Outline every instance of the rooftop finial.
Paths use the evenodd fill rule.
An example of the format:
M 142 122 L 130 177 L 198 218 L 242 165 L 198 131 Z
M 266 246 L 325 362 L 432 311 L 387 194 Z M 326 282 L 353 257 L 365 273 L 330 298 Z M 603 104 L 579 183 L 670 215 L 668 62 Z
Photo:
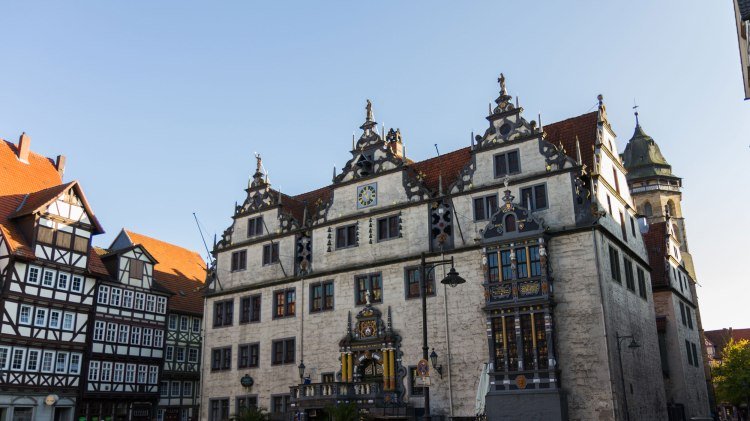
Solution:
M 261 186 L 268 183 L 267 178 L 267 173 L 265 176 L 265 181 L 264 178 L 262 160 L 261 156 L 257 151 L 254 155 L 256 160 L 256 170 L 252 177 L 252 179 L 249 184 L 249 188 Z
M 634 109 L 634 113 L 636 121 L 636 126 L 639 127 L 639 116 L 638 109 L 639 107 L 634 98 L 634 105 L 632 108 Z
M 366 107 L 366 122 L 370 122 L 374 121 L 374 117 L 372 108 L 372 104 L 370 100 L 368 99 L 365 101 L 367 102 Z
M 501 95 L 507 95 L 506 85 L 505 80 L 504 74 L 502 73 L 500 73 L 500 75 L 498 79 L 498 83 L 500 84 L 501 92 L 500 90 Z
M 606 122 L 607 120 L 606 107 L 603 102 L 603 96 L 602 94 L 598 94 L 597 99 L 598 101 L 599 119 L 600 122 Z
M 256 152 L 255 154 L 256 162 L 256 172 L 261 172 L 262 164 L 262 159 L 260 154 Z

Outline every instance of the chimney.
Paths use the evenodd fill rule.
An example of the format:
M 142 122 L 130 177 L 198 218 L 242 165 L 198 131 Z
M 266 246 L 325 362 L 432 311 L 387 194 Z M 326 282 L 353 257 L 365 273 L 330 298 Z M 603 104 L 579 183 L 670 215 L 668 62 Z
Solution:
M 65 169 L 66 159 L 64 155 L 58 155 L 56 158 L 55 164 L 55 168 L 56 168 L 61 178 L 63 177 Z
M 28 163 L 28 159 L 30 150 L 30 144 L 31 140 L 29 136 L 24 132 L 23 132 L 19 139 L 17 147 L 18 153 L 18 159 L 24 163 Z

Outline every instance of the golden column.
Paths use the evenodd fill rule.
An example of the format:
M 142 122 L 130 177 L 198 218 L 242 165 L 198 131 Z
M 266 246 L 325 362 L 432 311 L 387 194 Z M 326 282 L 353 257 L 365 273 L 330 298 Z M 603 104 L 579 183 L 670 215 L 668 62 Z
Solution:
M 347 355 L 344 351 L 341 354 L 341 380 L 342 382 L 346 382 L 348 377 L 347 374 Z
M 390 351 L 387 349 L 382 349 L 383 360 L 382 358 L 383 364 L 383 384 L 384 390 L 389 390 L 390 382 L 389 359 L 388 355 Z
M 395 365 L 395 349 L 391 349 L 389 353 L 390 361 L 389 359 L 390 381 L 390 390 L 395 390 L 396 386 Z
M 353 362 L 352 353 L 348 351 L 347 356 L 347 382 L 352 382 L 353 378 Z

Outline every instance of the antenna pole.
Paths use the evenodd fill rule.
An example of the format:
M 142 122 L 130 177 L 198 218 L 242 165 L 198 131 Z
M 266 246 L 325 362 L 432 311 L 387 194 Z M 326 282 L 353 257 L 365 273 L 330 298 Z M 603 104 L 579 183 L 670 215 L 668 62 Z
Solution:
M 213 258 L 207 246 L 207 244 L 204 236 L 200 227 L 200 225 L 195 212 L 193 212 L 193 215 L 198 229 L 203 243 L 210 261 L 213 262 Z

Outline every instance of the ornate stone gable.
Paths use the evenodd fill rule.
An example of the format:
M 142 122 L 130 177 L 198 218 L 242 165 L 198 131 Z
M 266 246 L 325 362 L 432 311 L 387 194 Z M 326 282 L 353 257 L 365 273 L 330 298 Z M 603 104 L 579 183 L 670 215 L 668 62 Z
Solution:
M 514 197 L 508 188 L 508 181 L 506 177 L 505 184 L 506 189 L 502 198 L 504 202 L 492 216 L 488 224 L 481 232 L 482 242 L 486 243 L 491 242 L 502 241 L 514 238 L 523 237 L 546 231 L 546 227 L 543 219 L 535 215 L 530 209 L 530 204 L 525 207 L 519 204 L 513 203 Z

